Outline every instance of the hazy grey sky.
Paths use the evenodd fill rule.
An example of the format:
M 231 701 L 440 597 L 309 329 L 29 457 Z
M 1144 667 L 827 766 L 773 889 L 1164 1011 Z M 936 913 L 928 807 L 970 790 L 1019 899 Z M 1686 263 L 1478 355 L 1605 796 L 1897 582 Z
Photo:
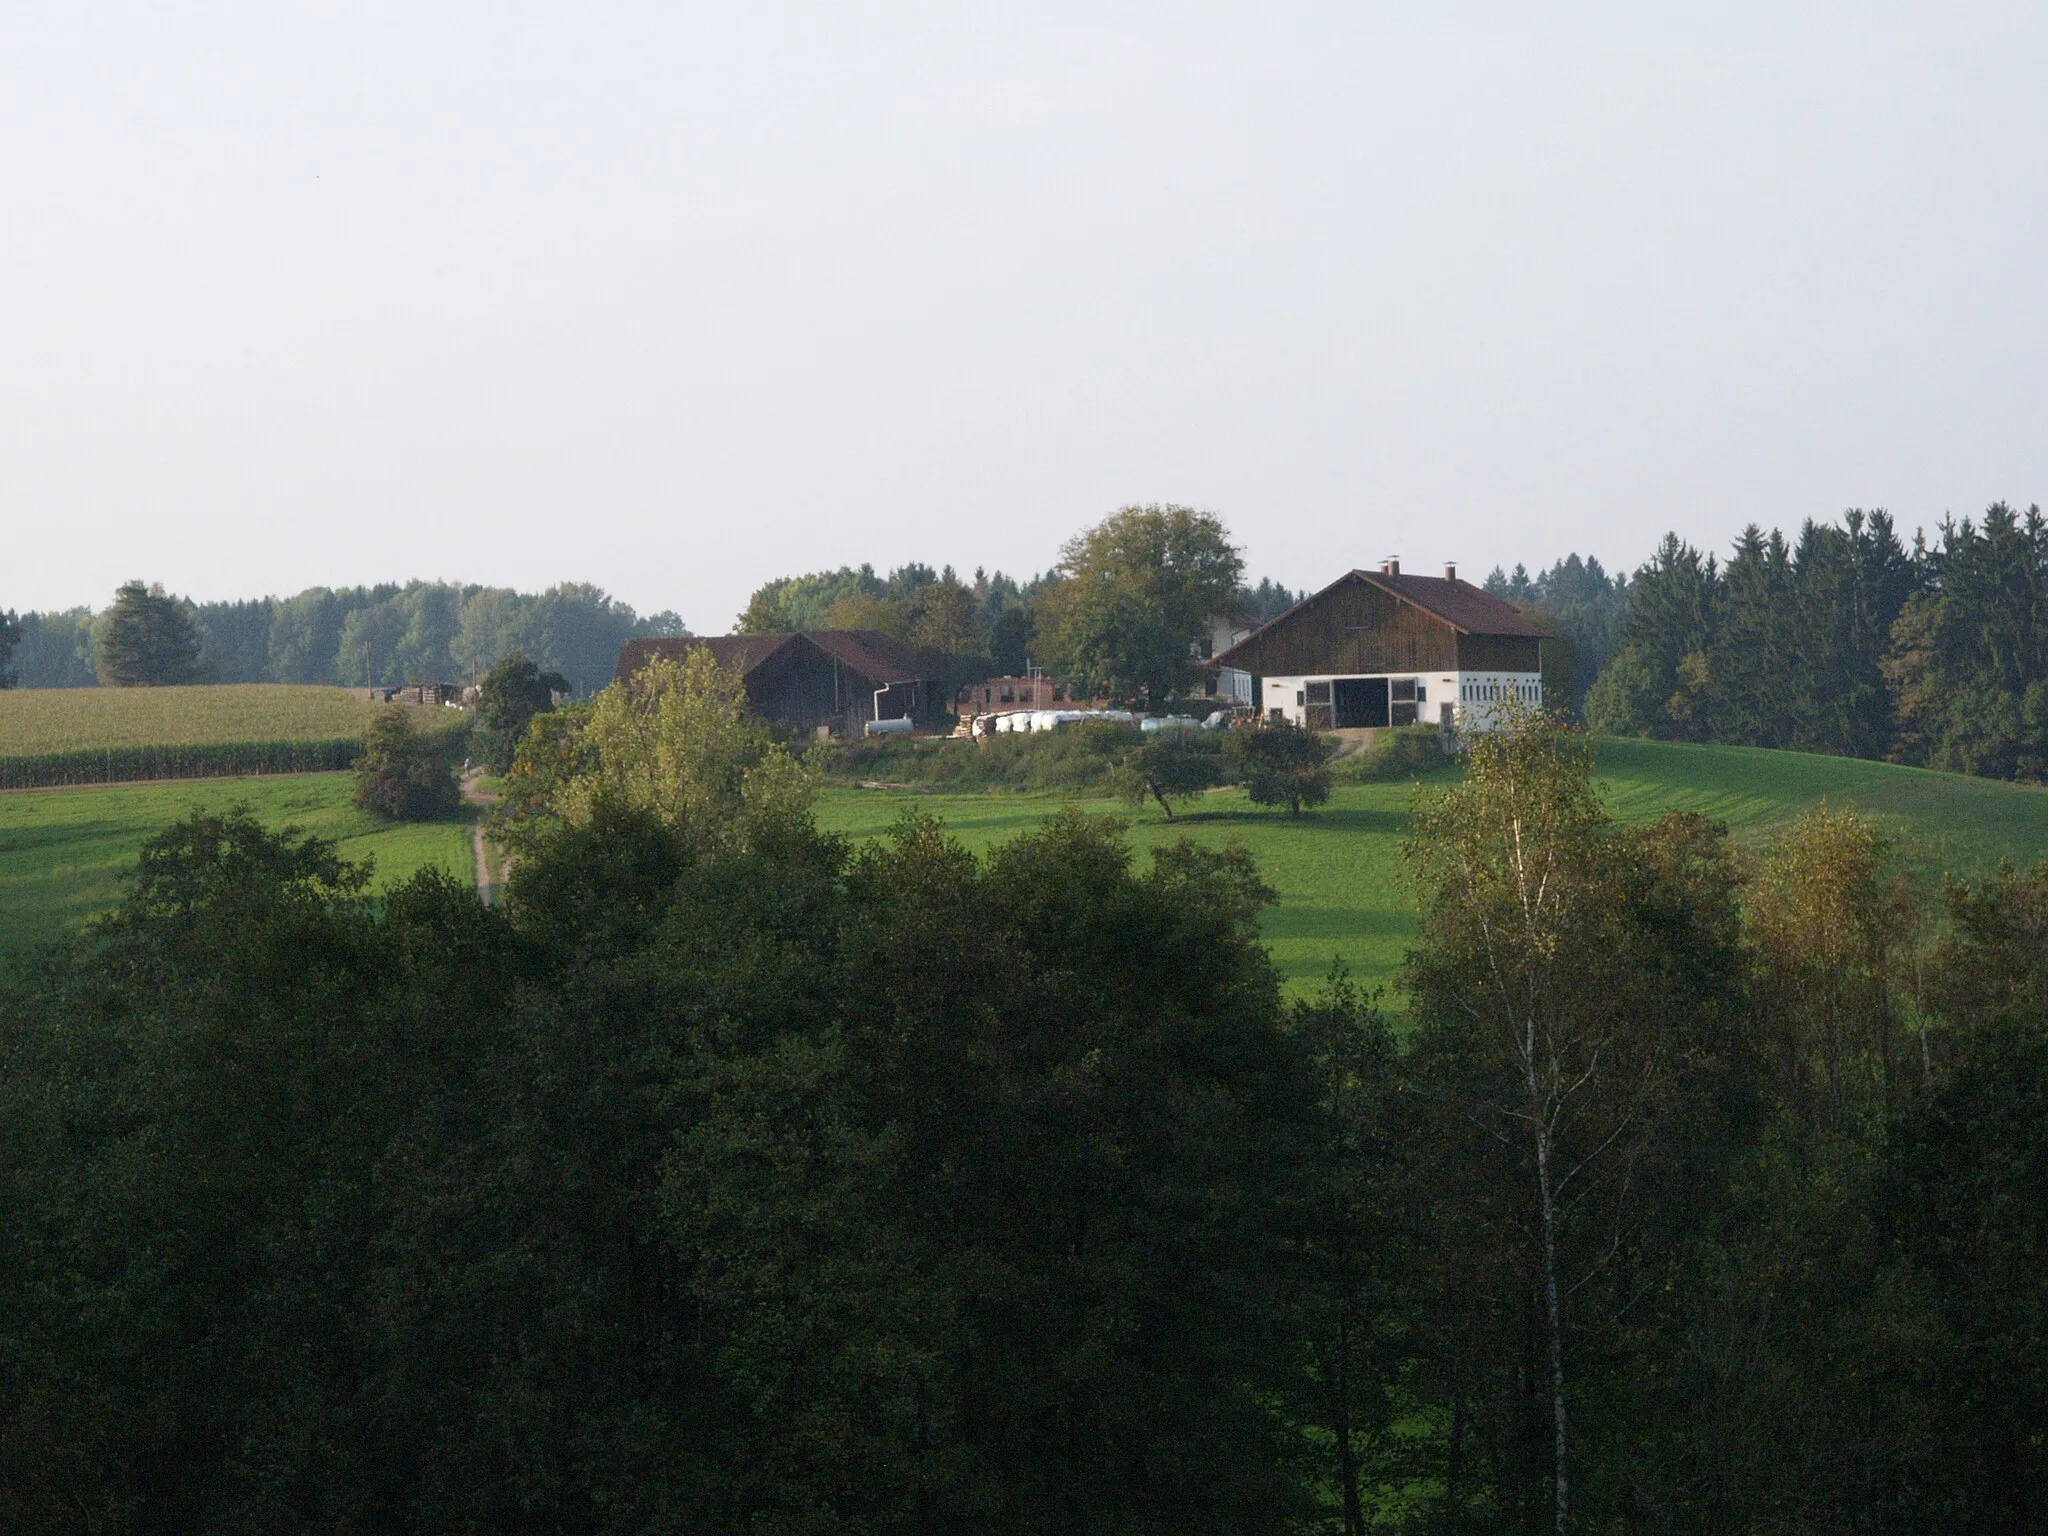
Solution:
M 1885 504 L 1909 527 L 2000 498 L 2048 500 L 2048 5 L 1519 5 L 820 5 L 66 4 L 0 6 L 0 608 L 100 603 L 131 573 L 207 598 L 421 575 L 531 586 L 582 578 L 717 633 L 765 577 L 866 559 L 1042 569 L 1068 533 L 1126 501 L 1179 500 L 1222 513 L 1259 573 L 1304 586 L 1385 554 L 1475 569 L 1580 550 L 1633 566 L 1665 527 L 1721 549 L 1738 528 Z

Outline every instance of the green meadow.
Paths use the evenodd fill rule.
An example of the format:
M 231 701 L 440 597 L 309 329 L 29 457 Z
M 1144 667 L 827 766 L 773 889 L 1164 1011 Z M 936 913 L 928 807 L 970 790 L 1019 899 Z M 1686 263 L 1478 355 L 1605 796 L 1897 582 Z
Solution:
M 1898 840 L 1908 867 L 1932 887 L 1943 872 L 1981 877 L 2006 856 L 2025 866 L 2048 854 L 2048 790 L 1847 759 L 1752 749 L 1610 739 L 1597 742 L 1599 787 L 1612 814 L 1623 822 L 1650 822 L 1668 810 L 1696 811 L 1727 825 L 1740 845 L 1755 851 L 1785 822 L 1820 803 L 1857 809 L 1881 820 Z M 1169 825 L 1154 806 L 1138 811 L 1104 799 L 1076 803 L 1130 820 L 1132 844 L 1141 852 L 1184 835 L 1205 843 L 1243 842 L 1280 898 L 1263 922 L 1270 949 L 1292 992 L 1311 987 L 1339 957 L 1367 984 L 1388 985 L 1416 931 L 1414 897 L 1401 851 L 1415 794 L 1451 777 L 1441 770 L 1421 781 L 1338 786 L 1327 806 L 1296 819 L 1251 806 L 1236 789 L 1211 792 Z M 965 845 L 978 851 L 1034 826 L 1063 803 L 1060 798 L 831 788 L 821 797 L 822 824 L 853 837 L 879 836 L 908 809 L 935 816 Z
M 2006 855 L 2025 866 L 2048 854 L 2048 790 L 1880 764 L 1762 750 L 1607 739 L 1598 742 L 1601 790 L 1618 820 L 1647 822 L 1669 809 L 1694 810 L 1726 823 L 1744 846 L 1757 850 L 1789 818 L 1824 802 L 1880 817 L 1898 839 L 1911 868 L 1932 886 L 1943 872 L 1979 877 Z M 268 825 L 294 824 L 339 842 L 345 857 L 375 859 L 377 887 L 389 886 L 428 864 L 473 877 L 467 825 L 387 826 L 352 808 L 347 774 L 312 774 L 278 778 L 0 793 L 0 949 L 14 951 L 74 929 L 118 900 L 120 876 L 145 838 L 196 805 L 212 810 L 245 801 Z M 1264 934 L 1291 990 L 1308 989 L 1339 957 L 1368 984 L 1390 983 L 1415 932 L 1414 903 L 1401 850 L 1415 793 L 1430 780 L 1339 786 L 1329 805 L 1296 819 L 1251 806 L 1236 789 L 1211 792 L 1169 825 L 1153 805 L 1136 811 L 1103 798 L 1073 802 L 1126 820 L 1139 854 L 1183 836 L 1214 844 L 1242 841 L 1280 898 L 1264 919 Z M 828 787 L 818 801 L 821 825 L 858 839 L 881 835 L 908 810 L 933 816 L 967 846 L 978 851 L 1032 829 L 1066 802 L 1062 797 L 995 792 L 943 793 Z
M 394 824 L 381 822 L 352 806 L 353 776 L 343 772 L 179 783 L 0 792 L 0 953 L 16 953 L 75 931 L 120 900 L 122 874 L 132 866 L 143 841 L 195 808 L 216 812 L 243 803 L 268 827 L 294 826 L 336 842 L 343 857 L 374 863 L 373 889 L 389 888 L 425 867 L 443 868 L 466 882 L 474 877 L 469 828 L 466 823 Z

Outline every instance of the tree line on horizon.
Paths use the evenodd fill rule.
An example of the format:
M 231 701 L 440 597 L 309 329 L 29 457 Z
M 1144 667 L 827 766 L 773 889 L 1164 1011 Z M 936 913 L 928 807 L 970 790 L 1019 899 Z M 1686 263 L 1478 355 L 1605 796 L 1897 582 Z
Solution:
M 1840 525 L 1806 523 L 1795 540 L 1748 527 L 1725 565 L 1670 535 L 1634 579 L 1617 652 L 1585 698 L 1586 721 L 1598 731 L 1781 748 L 1894 761 L 2008 779 L 2048 776 L 2048 525 L 2037 507 L 2021 513 L 2001 502 L 1978 519 L 1945 519 L 1933 540 L 1903 545 L 1885 513 L 1848 512 Z
M 145 683 L 311 683 L 359 687 L 479 680 L 507 655 L 520 652 L 586 694 L 610 682 L 620 646 L 631 637 L 688 633 L 678 616 L 669 611 L 643 616 L 591 584 L 563 583 L 536 594 L 470 584 L 418 581 L 346 588 L 313 587 L 292 597 L 197 603 L 137 581 L 124 584 L 109 608 L 0 614 L 0 686 L 54 688 Z
M 2048 777 L 2048 522 L 2000 503 L 1904 545 L 1888 513 L 1849 510 L 1838 523 L 1806 522 L 1795 538 L 1746 527 L 1726 563 L 1671 534 L 1631 577 L 1574 552 L 1540 573 L 1494 568 L 1483 586 L 1550 625 L 1557 638 L 1545 646 L 1546 699 L 1607 734 L 1771 747 L 1893 761 L 2004 778 Z M 735 623 L 738 633 L 827 628 L 880 631 L 916 648 L 943 685 L 1039 667 L 1076 693 L 1156 706 L 1197 683 L 1199 650 L 1210 619 L 1229 612 L 1269 620 L 1304 596 L 1269 578 L 1247 584 L 1241 554 L 1216 516 L 1174 506 L 1126 507 L 1068 541 L 1055 568 L 1024 580 L 978 568 L 972 580 L 913 561 L 880 575 L 871 564 L 773 579 L 756 590 Z M 198 637 L 192 680 L 375 683 L 478 678 L 515 650 L 590 693 L 609 680 L 620 643 L 636 635 L 686 633 L 673 613 L 641 617 L 597 588 L 570 584 L 539 593 L 418 582 L 235 603 L 176 604 Z M 0 614 L 0 686 L 84 686 L 107 670 L 98 654 L 112 614 Z
M 431 872 L 377 901 L 331 846 L 234 815 L 194 815 L 150 843 L 115 915 L 0 984 L 0 1525 L 48 1533 L 190 1530 L 980 1533 L 1728 1532 L 2027 1532 L 2047 1514 L 2048 867 L 1928 891 L 1907 882 L 1880 829 L 1848 812 L 1810 814 L 1753 861 L 1696 815 L 1622 828 L 1599 805 L 1584 737 L 1544 717 L 1476 743 L 1462 781 L 1422 792 L 1408 857 L 1422 917 L 1396 1022 L 1344 976 L 1289 1004 L 1257 929 L 1271 895 L 1248 851 L 1174 844 L 1137 859 L 1121 825 L 1070 809 L 979 857 L 916 814 L 865 847 L 823 831 L 812 813 L 817 765 L 775 742 L 733 678 L 700 651 L 528 730 L 498 820 L 516 859 L 504 905 Z
M 866 630 L 887 634 L 927 655 L 940 682 L 954 684 L 1039 670 L 1064 682 L 1073 697 L 1100 697 L 1158 707 L 1199 682 L 1198 647 L 1212 619 L 1236 613 L 1263 621 L 1283 611 L 1302 596 L 1267 577 L 1248 585 L 1240 553 L 1219 518 L 1183 506 L 1155 504 L 1122 508 L 1069 540 L 1056 567 L 1024 580 L 979 567 L 968 582 L 953 570 L 912 562 L 880 576 L 871 564 L 777 578 L 758 587 L 735 623 L 738 633 L 770 633 L 812 629 Z

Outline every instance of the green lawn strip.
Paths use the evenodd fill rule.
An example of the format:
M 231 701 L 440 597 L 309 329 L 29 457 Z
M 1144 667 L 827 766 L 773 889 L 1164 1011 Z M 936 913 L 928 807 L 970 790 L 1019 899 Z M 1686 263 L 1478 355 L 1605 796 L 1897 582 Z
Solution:
M 1262 921 L 1263 934 L 1291 993 L 1309 990 L 1339 956 L 1366 986 L 1389 983 L 1417 929 L 1399 846 L 1407 831 L 1412 786 L 1398 783 L 1339 787 L 1326 807 L 1297 818 L 1251 806 L 1239 790 L 1222 790 L 1204 796 L 1169 825 L 1155 808 L 1135 814 L 1118 801 L 1074 801 L 1090 812 L 1115 814 L 1130 821 L 1132 843 L 1142 853 L 1185 836 L 1212 847 L 1239 841 L 1251 851 L 1262 875 L 1281 895 Z M 879 836 L 909 808 L 933 815 L 968 848 L 978 852 L 1030 830 L 1067 803 L 1058 798 L 994 793 L 954 795 L 830 788 L 820 794 L 819 821 L 826 828 L 856 837 Z
M 2043 788 L 1852 759 L 1749 748 L 1602 738 L 1596 742 L 1600 785 L 1611 814 L 1628 823 L 1651 820 L 1668 809 L 1697 811 L 1727 824 L 1739 842 L 1757 849 L 1787 820 L 1823 803 L 1878 817 L 1900 836 L 1910 862 L 1926 875 L 1985 876 L 2007 855 L 2023 869 L 2048 854 L 2048 793 Z
M 244 802 L 266 826 L 292 825 L 336 841 L 343 858 L 374 861 L 373 889 L 388 889 L 425 867 L 443 868 L 465 882 L 474 879 L 468 822 L 386 824 L 352 807 L 352 775 L 332 773 L 273 778 L 24 791 L 0 795 L 0 951 L 16 952 L 75 930 L 120 900 L 122 874 L 131 869 L 143 841 L 195 808 L 216 812 Z
M 2048 792 L 2030 787 L 1854 760 L 1763 750 L 1603 738 L 1597 742 L 1599 789 L 1613 816 L 1626 823 L 1651 822 L 1667 810 L 1696 810 L 1726 824 L 1743 846 L 1761 848 L 1777 827 L 1824 802 L 1881 817 L 1900 834 L 1912 864 L 1931 881 L 1942 872 L 1981 878 L 2006 854 L 2024 868 L 2048 853 Z M 1132 819 L 1132 842 L 1142 851 L 1184 834 L 1208 844 L 1242 840 L 1281 899 L 1263 918 L 1263 931 L 1291 994 L 1309 990 L 1339 956 L 1365 985 L 1389 985 L 1416 933 L 1414 898 L 1399 847 L 1409 828 L 1415 781 L 1337 787 L 1328 806 L 1295 820 L 1250 806 L 1236 790 L 1213 792 L 1172 825 L 1153 806 L 1134 814 L 1118 801 L 1088 800 L 1074 803 Z M 979 851 L 1030 829 L 1064 803 L 1059 797 L 990 793 L 944 794 L 829 788 L 820 797 L 820 821 L 829 828 L 858 837 L 879 835 L 908 807 L 934 815 L 969 848 Z

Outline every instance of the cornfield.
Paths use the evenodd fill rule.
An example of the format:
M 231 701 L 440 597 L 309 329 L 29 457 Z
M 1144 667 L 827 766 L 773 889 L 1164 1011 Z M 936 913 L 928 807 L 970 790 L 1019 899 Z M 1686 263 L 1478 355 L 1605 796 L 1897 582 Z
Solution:
M 324 741 L 288 741 L 94 749 L 70 752 L 0 757 L 0 790 L 134 781 L 336 771 L 350 767 L 363 749 L 357 738 Z
M 459 730 L 469 721 L 466 711 L 371 703 L 343 689 L 284 685 L 224 685 L 141 689 L 12 690 L 0 693 L 0 790 L 141 780 L 334 771 L 349 767 L 361 750 L 362 737 L 380 709 L 409 708 L 418 727 L 438 735 Z

